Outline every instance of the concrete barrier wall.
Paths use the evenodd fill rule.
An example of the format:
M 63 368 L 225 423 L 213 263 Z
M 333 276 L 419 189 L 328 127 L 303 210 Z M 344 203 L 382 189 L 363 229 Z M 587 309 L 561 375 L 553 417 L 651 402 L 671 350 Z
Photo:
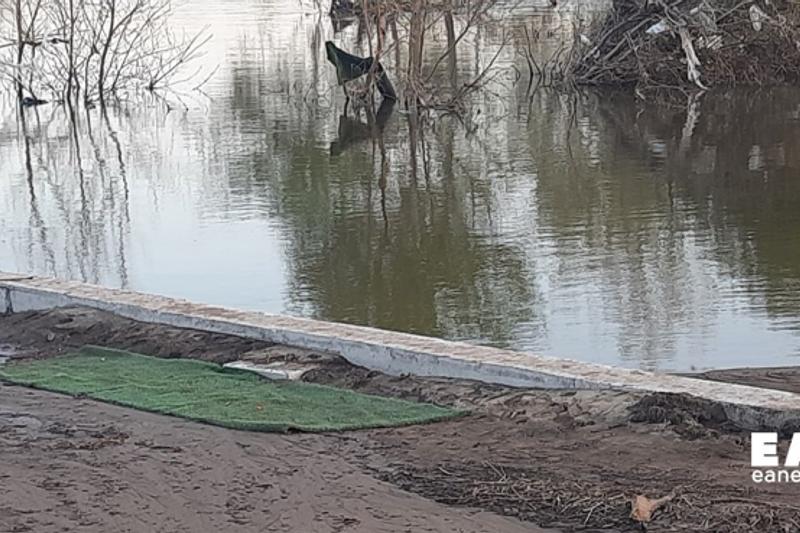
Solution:
M 409 374 L 469 379 L 521 387 L 570 389 L 579 388 L 602 389 L 613 388 L 638 391 L 686 394 L 716 402 L 723 406 L 730 417 L 744 427 L 759 429 L 800 421 L 800 396 L 791 393 L 607 366 L 517 352 L 365 327 L 217 307 L 128 291 L 114 290 L 75 282 L 0 273 L 0 310 L 19 312 L 65 306 L 84 306 L 107 311 L 140 321 L 235 335 L 338 354 L 354 364 L 395 375 Z
M 10 313 L 12 310 L 10 296 L 10 290 L 6 288 L 0 288 L 0 313 Z

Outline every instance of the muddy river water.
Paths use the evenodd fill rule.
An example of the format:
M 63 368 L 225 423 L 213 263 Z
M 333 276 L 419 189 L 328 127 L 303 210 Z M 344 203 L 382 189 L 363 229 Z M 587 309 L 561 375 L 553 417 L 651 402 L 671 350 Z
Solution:
M 0 270 L 36 273 L 250 309 L 362 324 L 630 367 L 676 370 L 796 364 L 800 346 L 800 91 L 791 88 L 710 93 L 680 106 L 637 102 L 630 94 L 609 92 L 561 93 L 545 90 L 527 95 L 518 40 L 502 45 L 508 34 L 505 24 L 488 24 L 468 36 L 459 48 L 458 78 L 469 81 L 499 53 L 491 91 L 478 95 L 464 121 L 445 117 L 430 120 L 412 146 L 408 118 L 400 105 L 387 115 L 382 131 L 384 158 L 366 125 L 340 116 L 344 102 L 323 46 L 327 39 L 360 54 L 356 25 L 335 29 L 325 9 L 300 0 L 191 0 L 177 6 L 173 23 L 191 32 L 210 24 L 213 35 L 202 62 L 210 78 L 202 89 L 127 102 L 104 117 L 98 110 L 80 111 L 78 135 L 72 135 L 63 108 L 51 105 L 27 110 L 24 129 L 8 97 L 0 108 Z M 513 23 L 537 29 L 537 52 L 546 56 L 579 13 L 566 1 L 555 10 L 547 2 L 515 11 Z M 429 64 L 444 44 L 434 29 Z

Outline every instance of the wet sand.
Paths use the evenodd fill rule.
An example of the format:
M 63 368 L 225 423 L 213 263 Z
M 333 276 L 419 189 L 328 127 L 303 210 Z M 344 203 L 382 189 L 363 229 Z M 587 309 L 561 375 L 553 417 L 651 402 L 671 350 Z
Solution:
M 91 531 L 192 532 L 209 531 L 376 532 L 380 531 L 463 532 L 536 531 L 518 521 L 486 512 L 457 509 L 405 491 L 373 477 L 329 451 L 326 436 L 294 436 L 238 432 L 24 388 L 0 385 L 0 461 L 2 468 L 0 488 L 0 531 Z
M 792 485 L 756 485 L 750 482 L 749 436 L 719 416 L 713 407 L 686 397 L 604 391 L 542 391 L 515 389 L 466 381 L 387 376 L 352 366 L 334 356 L 228 337 L 206 338 L 206 334 L 138 323 L 94 311 L 71 309 L 0 317 L 0 342 L 22 357 L 47 357 L 90 342 L 166 357 L 182 355 L 221 361 L 230 359 L 314 361 L 319 367 L 305 379 L 372 393 L 470 408 L 474 414 L 455 421 L 403 428 L 316 435 L 280 435 L 237 432 L 70 397 L 11 386 L 0 386 L 0 531 L 422 531 L 539 531 L 538 526 L 564 531 L 637 531 L 639 526 L 630 519 L 630 499 L 638 493 L 657 498 L 671 493 L 675 499 L 656 514 L 649 531 L 700 531 L 733 532 L 800 530 L 799 488 Z

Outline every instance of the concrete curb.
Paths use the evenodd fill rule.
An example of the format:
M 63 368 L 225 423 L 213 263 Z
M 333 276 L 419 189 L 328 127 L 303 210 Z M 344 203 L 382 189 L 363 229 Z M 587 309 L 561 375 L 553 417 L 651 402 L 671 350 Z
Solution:
M 564 389 L 619 389 L 635 391 L 686 394 L 721 404 L 729 418 L 744 428 L 753 429 L 777 428 L 800 421 L 800 396 L 791 393 L 607 366 L 517 352 L 365 327 L 217 307 L 159 296 L 104 288 L 76 282 L 0 273 L 0 294 L 5 293 L 6 306 L 0 305 L 0 310 L 19 312 L 66 306 L 83 306 L 102 310 L 140 321 L 235 335 L 337 354 L 354 364 L 394 375 L 408 374 L 469 379 L 520 387 Z
M 0 313 L 8 313 L 12 312 L 10 289 L 4 287 L 0 287 Z

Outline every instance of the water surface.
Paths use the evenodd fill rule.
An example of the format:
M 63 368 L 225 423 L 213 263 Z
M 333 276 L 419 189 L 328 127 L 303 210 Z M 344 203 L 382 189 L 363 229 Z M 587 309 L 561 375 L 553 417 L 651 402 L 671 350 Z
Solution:
M 416 127 L 398 105 L 382 126 L 381 143 L 367 124 L 340 116 L 343 100 L 323 51 L 326 39 L 361 53 L 356 24 L 335 33 L 328 16 L 313 5 L 288 0 L 207 2 L 194 0 L 179 7 L 174 23 L 190 31 L 212 23 L 214 35 L 204 62 L 219 68 L 201 93 L 132 102 L 103 115 L 99 110 L 80 111 L 75 133 L 63 107 L 47 106 L 26 112 L 24 126 L 8 101 L 0 116 L 0 269 L 36 273 L 238 307 L 368 325 L 649 370 L 795 364 L 800 351 L 800 151 L 800 90 L 784 89 L 708 94 L 684 107 L 644 104 L 623 93 L 561 94 L 545 90 L 528 97 L 518 40 L 501 49 L 491 93 L 479 95 L 465 121 L 442 117 Z M 507 24 L 494 23 L 469 36 L 459 50 L 458 79 L 474 78 L 500 49 Z M 538 28 L 537 52 L 546 57 L 576 14 L 568 4 L 552 12 L 542 4 L 517 13 L 513 23 Z M 438 31 L 429 50 L 429 66 L 445 44 Z M 523 79 L 517 80 L 510 64 L 519 64 Z

